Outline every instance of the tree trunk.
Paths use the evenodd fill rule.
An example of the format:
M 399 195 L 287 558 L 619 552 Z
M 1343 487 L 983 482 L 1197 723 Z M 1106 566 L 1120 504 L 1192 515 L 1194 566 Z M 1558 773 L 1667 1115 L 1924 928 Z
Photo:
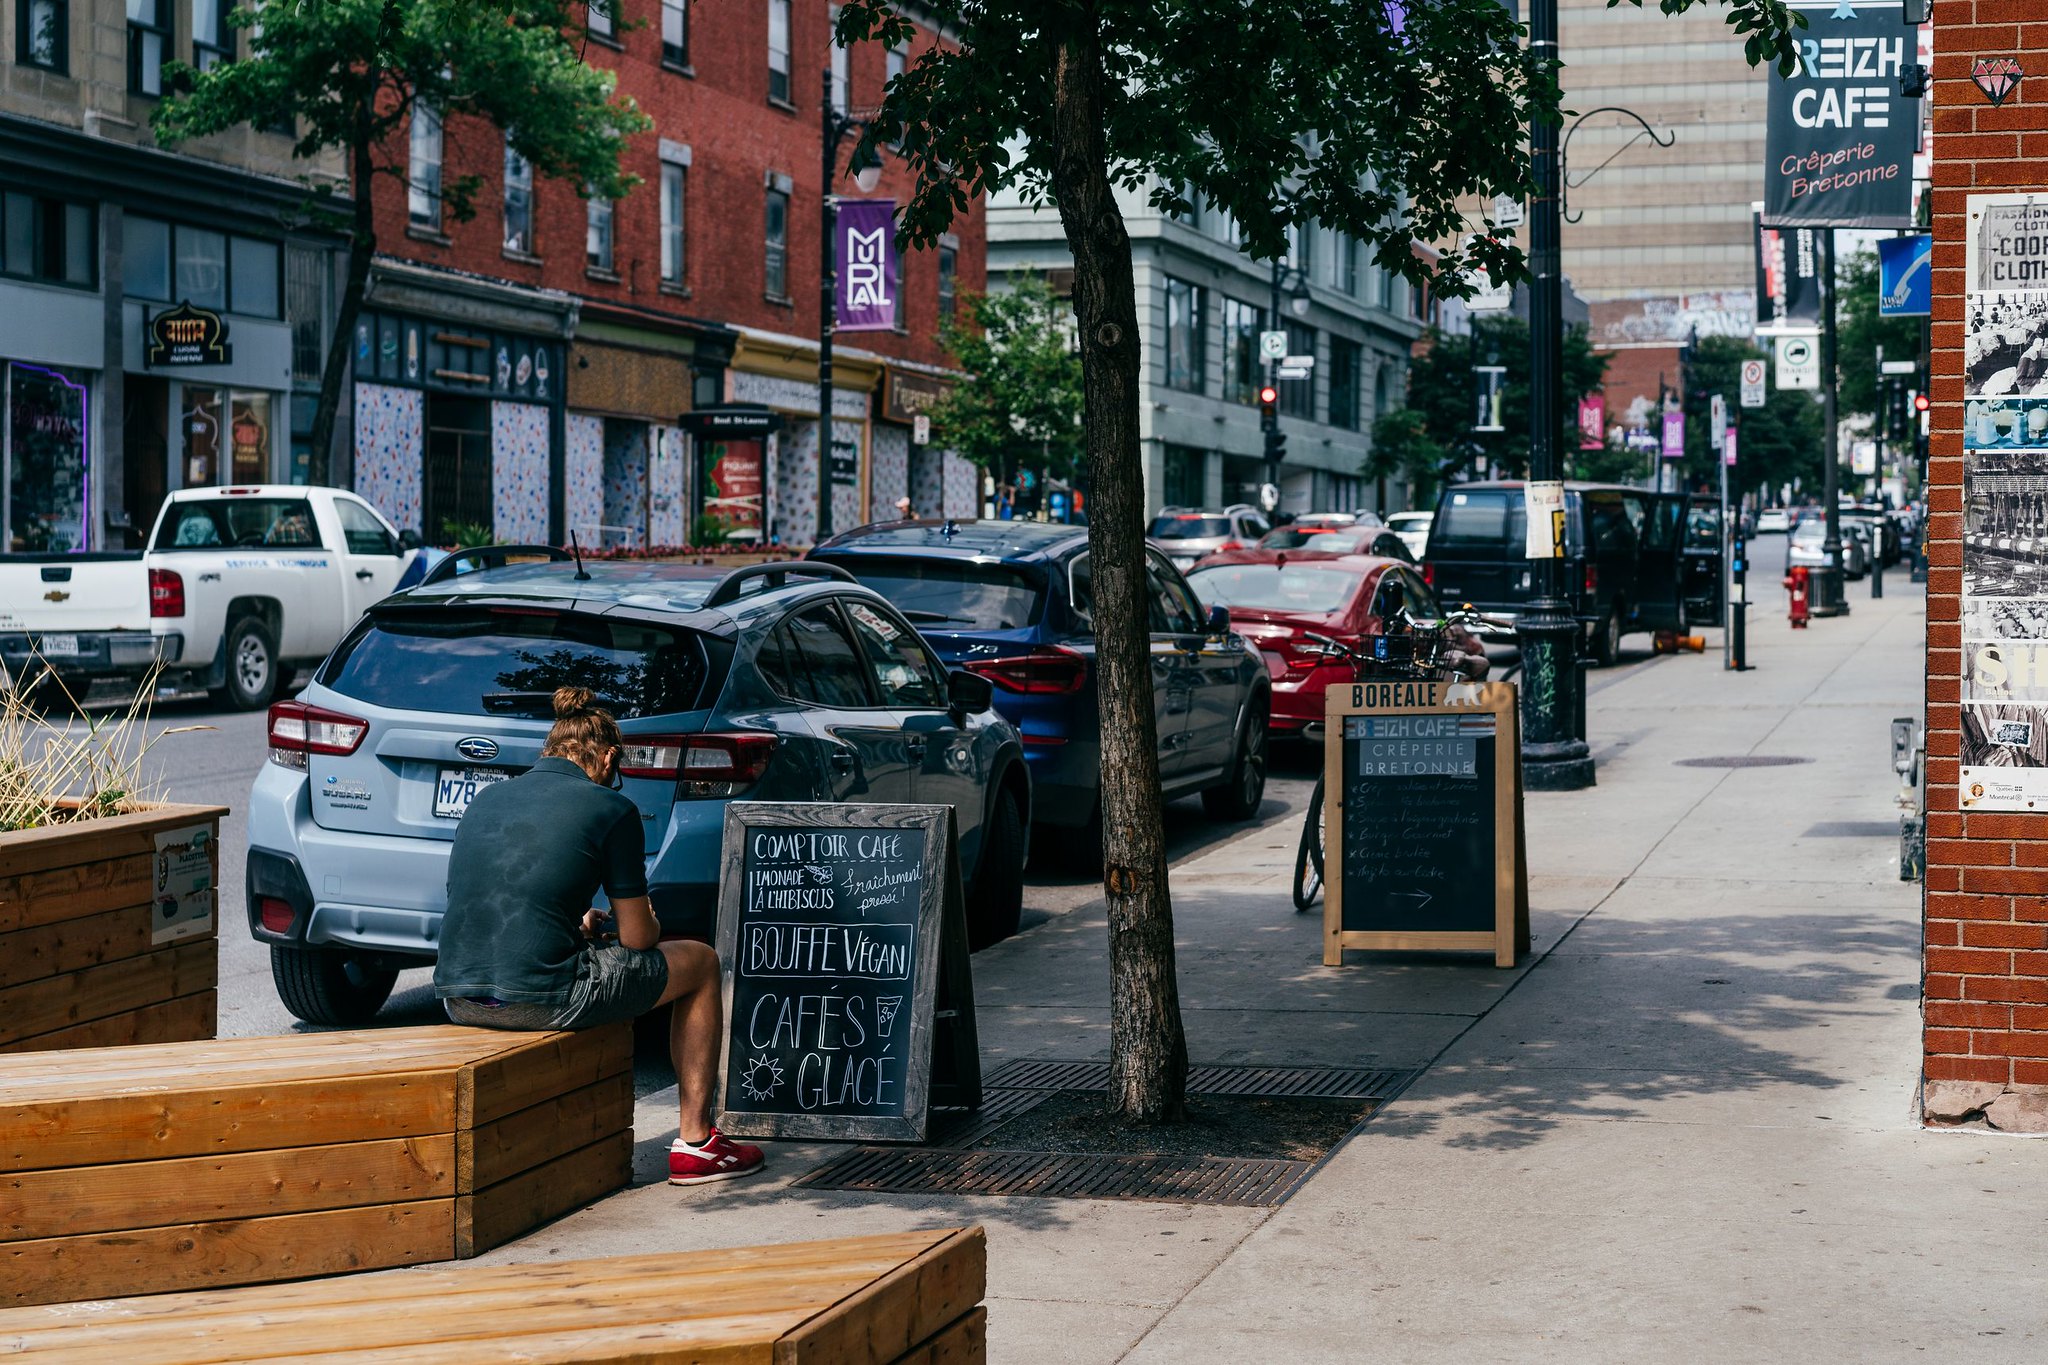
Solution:
M 1105 74 L 1094 6 L 1079 7 L 1071 29 L 1056 34 L 1052 185 L 1075 264 L 1074 301 L 1083 364 L 1083 415 L 1091 474 L 1089 531 L 1100 708 L 1102 825 L 1111 976 L 1111 1070 L 1108 1106 L 1131 1122 L 1158 1123 L 1184 1119 L 1187 1052 L 1177 993 L 1174 935 L 1165 858 L 1146 586 L 1143 486 L 1139 447 L 1140 342 L 1130 245 L 1109 177 L 1103 129 Z
M 353 335 L 361 310 L 376 249 L 376 232 L 373 206 L 375 177 L 370 128 L 372 112 L 367 102 L 358 113 L 358 134 L 351 149 L 354 204 L 350 259 L 345 287 L 324 365 L 311 434 L 308 481 L 316 486 L 329 483 L 335 428 L 344 383 L 349 369 Z M 365 101 L 373 100 L 379 82 L 372 78 Z

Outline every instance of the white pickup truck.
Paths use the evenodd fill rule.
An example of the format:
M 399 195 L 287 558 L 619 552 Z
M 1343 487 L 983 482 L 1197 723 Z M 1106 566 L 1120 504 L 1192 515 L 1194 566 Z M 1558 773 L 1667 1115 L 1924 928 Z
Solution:
M 249 710 L 266 705 L 299 667 L 320 662 L 372 604 L 421 574 L 416 537 L 401 535 L 371 506 L 347 490 L 285 485 L 187 489 L 171 494 L 160 513 L 144 552 L 0 556 L 0 656 L 10 683 L 30 684 L 48 664 L 77 696 L 95 679 L 139 680 L 161 660 L 161 685 L 202 685 L 226 705 Z

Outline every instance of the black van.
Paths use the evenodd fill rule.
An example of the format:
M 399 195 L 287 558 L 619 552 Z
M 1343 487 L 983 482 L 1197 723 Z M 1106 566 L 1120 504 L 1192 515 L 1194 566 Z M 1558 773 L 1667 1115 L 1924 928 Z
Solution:
M 1565 489 L 1566 522 L 1565 597 L 1586 629 L 1586 645 L 1594 661 L 1606 666 L 1617 658 L 1621 638 L 1630 632 L 1676 630 L 1685 623 L 1682 553 L 1688 500 L 1684 494 L 1662 494 L 1625 486 L 1570 482 Z M 1521 481 L 1452 484 L 1440 495 L 1424 562 L 1425 577 L 1445 604 L 1470 603 L 1483 612 L 1511 616 L 1524 613 L 1533 594 Z

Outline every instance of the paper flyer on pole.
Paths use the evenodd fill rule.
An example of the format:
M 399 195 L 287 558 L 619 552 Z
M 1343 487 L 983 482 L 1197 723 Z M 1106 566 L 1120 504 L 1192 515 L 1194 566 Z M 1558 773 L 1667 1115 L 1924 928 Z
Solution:
M 2048 813 L 2048 194 L 1970 195 L 1967 207 L 1965 298 L 1964 530 L 1962 624 L 1962 697 L 1959 802 L 1964 810 Z

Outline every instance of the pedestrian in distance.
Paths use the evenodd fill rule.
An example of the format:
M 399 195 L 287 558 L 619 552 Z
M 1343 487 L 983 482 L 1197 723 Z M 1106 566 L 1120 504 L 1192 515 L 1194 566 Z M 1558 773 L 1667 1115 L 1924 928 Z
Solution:
M 709 1116 L 722 1028 L 720 965 L 713 949 L 695 941 L 663 941 L 647 892 L 643 825 L 637 806 L 620 791 L 623 741 L 614 717 L 585 688 L 563 687 L 552 694 L 553 725 L 536 764 L 527 773 L 481 790 L 467 809 L 452 846 L 435 986 L 448 1016 L 456 1024 L 511 1030 L 583 1029 L 627 1020 L 672 1003 L 670 1046 L 680 1094 L 679 1132 L 670 1152 L 670 1181 L 687 1185 L 737 1178 L 761 1168 L 763 1153 L 718 1133 Z M 591 906 L 600 886 L 610 902 L 611 916 Z

